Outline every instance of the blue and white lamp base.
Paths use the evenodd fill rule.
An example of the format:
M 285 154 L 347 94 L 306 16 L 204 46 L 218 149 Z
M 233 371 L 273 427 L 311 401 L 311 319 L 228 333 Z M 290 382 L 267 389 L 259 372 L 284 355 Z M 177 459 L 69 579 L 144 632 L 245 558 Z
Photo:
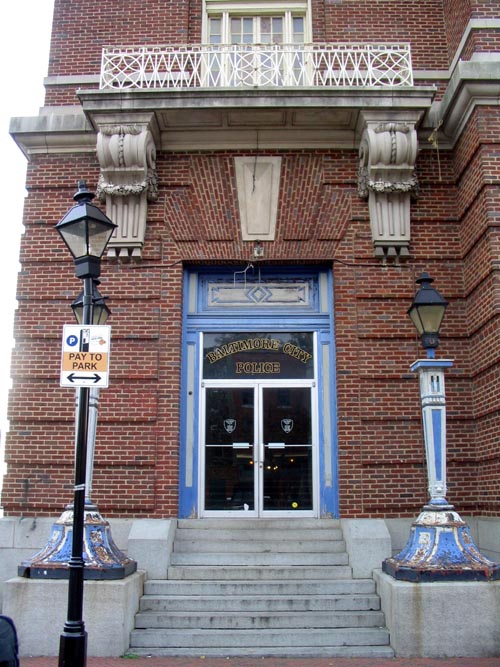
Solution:
M 113 540 L 109 522 L 102 517 L 95 505 L 86 504 L 84 515 L 84 533 L 83 546 L 84 578 L 88 580 L 103 580 L 122 579 L 135 572 L 138 564 L 119 550 Z M 72 546 L 73 516 L 72 507 L 68 507 L 53 525 L 49 540 L 44 548 L 27 561 L 23 561 L 18 567 L 18 576 L 40 579 L 61 579 L 68 578 Z
M 408 542 L 403 550 L 395 556 L 385 560 L 382 565 L 382 570 L 393 578 L 413 582 L 460 581 L 473 581 L 500 580 L 500 564 L 492 562 L 480 553 L 473 540 L 468 526 L 451 506 L 446 509 L 439 509 L 427 505 L 413 524 Z

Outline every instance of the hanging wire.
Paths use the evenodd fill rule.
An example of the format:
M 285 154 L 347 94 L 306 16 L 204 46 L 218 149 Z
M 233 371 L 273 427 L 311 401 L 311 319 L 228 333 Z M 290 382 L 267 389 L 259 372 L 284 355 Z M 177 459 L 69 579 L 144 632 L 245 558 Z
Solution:
M 441 119 L 438 124 L 428 138 L 428 140 L 436 150 L 438 167 L 438 179 L 440 183 L 442 180 L 439 149 L 438 134 L 439 130 L 443 123 L 443 120 Z
M 237 275 L 242 274 L 243 274 L 244 281 L 244 285 L 246 288 L 247 273 L 250 269 L 254 269 L 254 267 L 252 263 L 248 262 L 246 267 L 245 269 L 241 271 L 237 271 L 233 273 L 233 284 L 236 285 L 237 281 Z M 260 274 L 260 269 L 259 272 Z

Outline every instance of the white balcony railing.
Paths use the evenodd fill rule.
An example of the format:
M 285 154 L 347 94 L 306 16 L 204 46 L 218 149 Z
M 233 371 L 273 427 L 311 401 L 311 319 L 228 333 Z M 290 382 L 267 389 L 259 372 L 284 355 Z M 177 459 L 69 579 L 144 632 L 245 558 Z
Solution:
M 377 87 L 412 86 L 413 81 L 410 49 L 409 45 L 352 45 L 312 44 L 304 45 L 186 45 L 181 46 L 108 48 L 103 49 L 100 87 L 116 89 L 160 89 L 292 87 L 353 87 L 373 86 Z

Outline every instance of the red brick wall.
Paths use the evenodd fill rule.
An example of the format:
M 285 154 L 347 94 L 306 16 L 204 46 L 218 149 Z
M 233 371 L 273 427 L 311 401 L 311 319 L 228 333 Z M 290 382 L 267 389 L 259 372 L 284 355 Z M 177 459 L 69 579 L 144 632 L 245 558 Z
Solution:
M 499 107 L 481 107 L 473 113 L 454 151 L 437 152 L 425 145 L 417 161 L 421 195 L 412 204 L 412 257 L 406 264 L 385 266 L 374 260 L 367 203 L 357 196 L 358 151 L 281 151 L 282 173 L 276 242 L 265 244 L 265 261 L 286 263 L 331 262 L 334 271 L 338 409 L 340 502 L 342 516 L 412 516 L 427 497 L 417 378 L 408 371 L 411 362 L 423 354 L 406 313 L 415 289 L 415 277 L 425 268 L 450 303 L 443 327 L 439 356 L 453 358 L 455 366 L 447 373 L 449 498 L 462 513 L 499 514 L 499 489 L 499 313 L 500 200 Z M 159 200 L 149 205 L 147 235 L 142 261 L 134 263 L 103 262 L 101 293 L 110 295 L 113 335 L 111 387 L 101 392 L 93 497 L 105 515 L 175 516 L 177 509 L 182 262 L 235 262 L 248 259 L 252 248 L 240 240 L 233 151 L 158 154 Z M 25 213 L 26 232 L 22 240 L 15 350 L 12 368 L 14 384 L 9 407 L 11 430 L 7 439 L 8 473 L 1 498 L 7 513 L 55 514 L 71 501 L 74 431 L 72 390 L 59 388 L 59 359 L 62 324 L 74 321 L 69 306 L 80 289 L 70 258 L 53 227 L 69 207 L 77 180 L 83 177 L 94 188 L 100 171 L 94 154 L 34 156 L 28 167 Z M 102 45 L 198 41 L 201 29 L 201 3 L 151 0 L 144 4 L 57 0 L 49 74 L 98 74 Z M 415 68 L 448 68 L 469 15 L 469 2 L 375 2 L 347 0 L 323 2 L 313 0 L 315 40 L 342 41 L 411 41 Z M 72 86 L 47 92 L 50 104 L 76 103 Z M 470 3 L 472 16 L 487 16 L 495 3 Z M 444 19 L 455 11 L 456 24 Z
M 436 156 L 428 150 L 418 159 L 422 196 L 413 206 L 412 251 L 417 260 L 401 267 L 383 267 L 373 259 L 367 205 L 356 193 L 357 151 L 284 152 L 277 240 L 266 244 L 266 261 L 334 260 L 340 487 L 342 516 L 394 516 L 412 514 L 427 495 L 417 379 L 408 370 L 409 364 L 421 354 L 406 312 L 414 292 L 414 278 L 424 268 L 430 271 L 451 304 L 445 323 L 440 354 L 456 358 L 456 368 L 448 374 L 451 500 L 473 511 L 476 507 L 476 439 L 469 437 L 478 430 L 473 415 L 464 315 L 460 228 L 456 218 L 452 163 L 448 155 L 441 156 L 443 183 L 436 182 Z M 111 388 L 102 391 L 93 494 L 105 514 L 164 516 L 176 514 L 181 314 L 181 260 L 233 261 L 249 258 L 249 245 L 239 241 L 233 154 L 159 155 L 160 199 L 150 206 L 144 258 L 139 264 L 104 263 L 102 292 L 111 296 L 113 336 Z M 62 323 L 73 321 L 68 305 L 80 289 L 67 254 L 53 227 L 69 205 L 75 181 L 81 176 L 96 184 L 98 167 L 90 157 L 70 156 L 34 158 L 28 173 L 29 195 L 26 208 L 26 233 L 22 242 L 23 269 L 19 284 L 20 305 L 16 326 L 17 344 L 13 362 L 15 384 L 10 407 L 12 430 L 8 440 L 9 473 L 4 489 L 4 504 L 9 513 L 24 511 L 55 512 L 70 500 L 73 442 L 72 390 L 58 388 L 60 334 Z M 36 298 L 43 281 L 42 301 Z
M 498 352 L 500 341 L 500 277 L 498 269 L 498 258 L 500 254 L 500 240 L 498 212 L 500 208 L 500 110 L 496 107 L 479 107 L 472 116 L 457 147 L 455 160 L 458 186 L 458 209 L 464 272 L 464 328 L 468 329 L 470 350 L 470 372 L 472 384 L 478 485 L 478 511 L 494 514 L 499 510 L 498 481 L 500 472 L 498 427 L 500 423 L 500 361 Z

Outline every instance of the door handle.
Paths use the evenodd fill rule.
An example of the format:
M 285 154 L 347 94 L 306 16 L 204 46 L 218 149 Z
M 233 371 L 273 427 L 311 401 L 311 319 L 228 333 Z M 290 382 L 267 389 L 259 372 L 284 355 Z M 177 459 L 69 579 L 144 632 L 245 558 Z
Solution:
M 259 446 L 259 468 L 261 469 L 263 468 L 265 452 L 264 443 L 260 441 Z

